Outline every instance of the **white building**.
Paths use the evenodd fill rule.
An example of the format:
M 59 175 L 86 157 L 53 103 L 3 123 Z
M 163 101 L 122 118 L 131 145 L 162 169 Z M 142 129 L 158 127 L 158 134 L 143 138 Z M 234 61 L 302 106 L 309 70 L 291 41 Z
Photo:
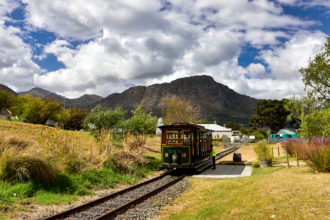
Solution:
M 156 131 L 156 135 L 161 135 L 161 129 L 157 127 L 164 125 L 163 123 L 163 119 L 161 117 L 159 118 L 158 118 Z
M 225 135 L 229 137 L 231 137 L 233 133 L 231 128 L 227 128 L 216 124 L 216 121 L 214 121 L 214 124 L 199 124 L 197 125 L 204 126 L 206 129 L 213 130 L 212 135 L 213 138 L 222 138 L 223 135 Z

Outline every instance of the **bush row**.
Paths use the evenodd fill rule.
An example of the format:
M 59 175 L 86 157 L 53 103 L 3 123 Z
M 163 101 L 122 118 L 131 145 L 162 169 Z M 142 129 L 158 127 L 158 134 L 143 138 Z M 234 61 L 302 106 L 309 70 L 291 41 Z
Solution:
M 330 172 L 330 137 L 326 137 L 328 138 L 313 138 L 310 142 L 306 142 L 298 140 L 289 140 L 285 141 L 282 145 L 291 157 L 292 156 L 298 155 L 299 159 L 303 159 L 306 160 L 307 164 L 315 170 L 321 172 Z

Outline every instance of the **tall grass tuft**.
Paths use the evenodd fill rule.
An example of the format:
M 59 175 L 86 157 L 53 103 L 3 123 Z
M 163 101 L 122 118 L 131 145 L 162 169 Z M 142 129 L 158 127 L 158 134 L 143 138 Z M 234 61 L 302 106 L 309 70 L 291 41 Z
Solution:
M 57 173 L 48 163 L 41 159 L 32 157 L 24 156 L 8 159 L 4 165 L 3 171 L 1 177 L 4 180 L 11 182 L 21 182 L 32 181 L 46 183 L 52 183 L 55 178 Z
M 134 151 L 120 151 L 112 155 L 104 162 L 104 166 L 106 167 L 110 167 L 115 170 L 119 172 L 128 173 L 133 173 L 139 168 L 147 164 L 147 160 L 140 154 L 135 154 Z
M 42 132 L 40 138 L 39 145 L 43 148 L 46 160 L 50 162 L 51 165 L 61 171 L 67 171 L 71 173 L 79 172 L 87 166 L 84 162 L 83 155 L 79 154 L 76 149 L 75 140 L 76 139 L 74 135 L 68 132 L 64 132 L 59 129 L 47 129 Z

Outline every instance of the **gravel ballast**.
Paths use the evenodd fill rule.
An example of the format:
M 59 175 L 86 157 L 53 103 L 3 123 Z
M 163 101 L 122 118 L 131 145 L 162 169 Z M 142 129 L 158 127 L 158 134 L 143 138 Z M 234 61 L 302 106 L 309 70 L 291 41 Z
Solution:
M 146 200 L 142 203 L 126 211 L 125 213 L 118 215 L 116 219 L 151 219 L 157 214 L 159 210 L 170 203 L 175 199 L 180 196 L 183 192 L 191 186 L 191 184 L 186 177 L 181 181 L 171 186 L 167 189 L 150 198 Z

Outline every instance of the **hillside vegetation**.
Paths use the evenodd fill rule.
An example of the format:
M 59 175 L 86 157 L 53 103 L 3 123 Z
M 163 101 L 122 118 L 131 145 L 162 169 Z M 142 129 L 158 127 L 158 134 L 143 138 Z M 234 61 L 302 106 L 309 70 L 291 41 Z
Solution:
M 91 194 L 96 189 L 110 188 L 114 187 L 118 184 L 132 184 L 138 182 L 147 174 L 159 167 L 159 160 L 152 156 L 155 152 L 147 142 L 146 148 L 140 149 L 138 152 L 131 149 L 129 145 L 130 137 L 128 137 L 128 141 L 119 148 L 113 148 L 111 154 L 107 151 L 109 143 L 108 134 L 105 133 L 100 135 L 98 140 L 87 132 L 79 131 L 69 131 L 46 126 L 19 122 L 0 121 L 0 215 L 11 217 L 15 216 L 16 211 L 20 210 L 21 205 L 27 203 L 55 204 L 64 203 L 69 203 L 76 199 L 80 195 Z M 156 142 L 153 137 L 152 143 Z

